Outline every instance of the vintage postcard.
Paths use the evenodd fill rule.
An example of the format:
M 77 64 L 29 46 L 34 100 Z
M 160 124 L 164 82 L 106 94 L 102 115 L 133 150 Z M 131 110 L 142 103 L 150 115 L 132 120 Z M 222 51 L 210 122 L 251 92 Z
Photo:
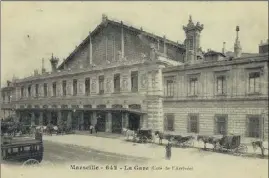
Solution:
M 224 2 L 187 2 L 180 1 L 176 2 L 121 2 L 73 1 L 21 2 L 3 1 L 1 5 L 1 84 L 0 111 L 1 123 L 1 178 L 29 178 L 33 177 L 46 178 L 87 178 L 91 177 L 108 178 L 116 177 L 129 178 L 169 178 L 268 178 L 268 2 Z

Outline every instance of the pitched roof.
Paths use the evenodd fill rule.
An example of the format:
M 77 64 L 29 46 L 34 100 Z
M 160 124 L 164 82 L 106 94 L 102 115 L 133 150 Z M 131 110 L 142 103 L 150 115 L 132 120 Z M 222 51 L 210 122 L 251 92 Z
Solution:
M 103 24 L 111 24 L 117 26 L 123 27 L 125 29 L 139 33 L 140 33 L 147 37 L 153 38 L 160 41 L 160 42 L 164 41 L 164 38 L 147 32 L 143 31 L 143 29 L 139 29 L 132 26 L 129 26 L 125 24 L 121 21 L 122 22 L 119 22 L 115 20 L 106 19 L 106 21 L 104 22 L 102 22 L 82 41 L 79 46 L 75 48 L 73 52 L 59 65 L 58 69 L 59 69 L 63 68 L 64 64 L 72 58 L 81 48 L 89 42 L 90 38 L 90 36 L 92 36 L 94 35 L 104 28 L 105 28 L 106 25 Z M 178 48 L 185 49 L 185 45 L 166 39 L 165 38 L 166 44 L 169 44 Z

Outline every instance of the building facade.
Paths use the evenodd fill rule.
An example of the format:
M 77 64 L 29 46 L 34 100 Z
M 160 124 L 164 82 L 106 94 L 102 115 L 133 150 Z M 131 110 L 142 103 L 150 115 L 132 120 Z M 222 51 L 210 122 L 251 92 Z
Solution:
M 211 51 L 203 52 L 200 46 L 200 35 L 204 27 L 199 22 L 194 24 L 190 16 L 188 24 L 183 27 L 186 37 L 184 44 L 179 44 L 162 37 L 151 34 L 123 23 L 110 20 L 103 14 L 102 21 L 74 51 L 58 66 L 59 59 L 52 55 L 50 60 L 51 66 L 51 73 L 43 69 L 40 75 L 36 70 L 34 75 L 23 79 L 14 79 L 11 86 L 2 88 L 2 110 L 15 112 L 18 120 L 27 124 L 44 125 L 51 123 L 55 125 L 64 122 L 73 129 L 86 130 L 90 124 L 97 125 L 100 131 L 116 133 L 120 133 L 123 127 L 127 127 L 131 129 L 146 128 L 174 133 L 188 134 L 239 134 L 245 137 L 260 138 L 267 138 L 268 132 L 268 43 L 259 45 L 259 53 L 255 54 L 243 53 L 238 36 L 239 27 L 236 28 L 236 38 L 234 46 L 234 52 L 226 52 L 225 48 L 220 52 Z

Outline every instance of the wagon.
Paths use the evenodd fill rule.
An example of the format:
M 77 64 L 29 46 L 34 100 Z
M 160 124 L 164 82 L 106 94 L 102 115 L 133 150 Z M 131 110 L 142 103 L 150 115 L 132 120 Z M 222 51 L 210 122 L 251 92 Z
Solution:
M 44 148 L 43 147 L 42 135 L 41 133 L 37 133 L 36 132 L 34 140 L 33 138 L 22 138 L 24 137 L 17 138 L 15 137 L 11 138 L 7 138 L 3 137 L 2 139 L 1 150 L 1 154 L 2 160 L 3 162 L 12 163 L 10 162 L 17 163 L 24 163 L 22 164 L 23 166 L 30 165 L 34 165 L 38 164 L 42 161 Z
M 152 142 L 153 140 L 152 132 L 153 133 L 151 129 L 141 129 L 137 131 L 137 134 L 138 142 L 142 143 L 146 143 L 150 141 Z
M 245 153 L 249 150 L 248 149 L 246 145 L 241 143 L 241 136 L 239 135 L 227 135 L 229 136 L 224 136 L 219 140 L 218 149 L 219 150 L 223 152 L 224 151 L 232 152 L 236 154 Z

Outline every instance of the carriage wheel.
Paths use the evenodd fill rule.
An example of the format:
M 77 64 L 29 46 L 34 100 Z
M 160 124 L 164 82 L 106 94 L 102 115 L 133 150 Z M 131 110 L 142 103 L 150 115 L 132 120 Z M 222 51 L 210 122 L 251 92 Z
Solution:
M 243 153 L 247 153 L 248 151 L 248 147 L 245 145 L 240 145 L 239 150 L 239 152 Z
M 143 136 L 142 139 L 142 143 L 147 143 L 147 141 L 148 141 L 146 136 Z
M 38 161 L 34 159 L 28 159 L 28 160 L 24 162 L 22 166 L 24 167 L 25 166 L 30 166 L 37 167 L 39 165 L 39 161 Z

